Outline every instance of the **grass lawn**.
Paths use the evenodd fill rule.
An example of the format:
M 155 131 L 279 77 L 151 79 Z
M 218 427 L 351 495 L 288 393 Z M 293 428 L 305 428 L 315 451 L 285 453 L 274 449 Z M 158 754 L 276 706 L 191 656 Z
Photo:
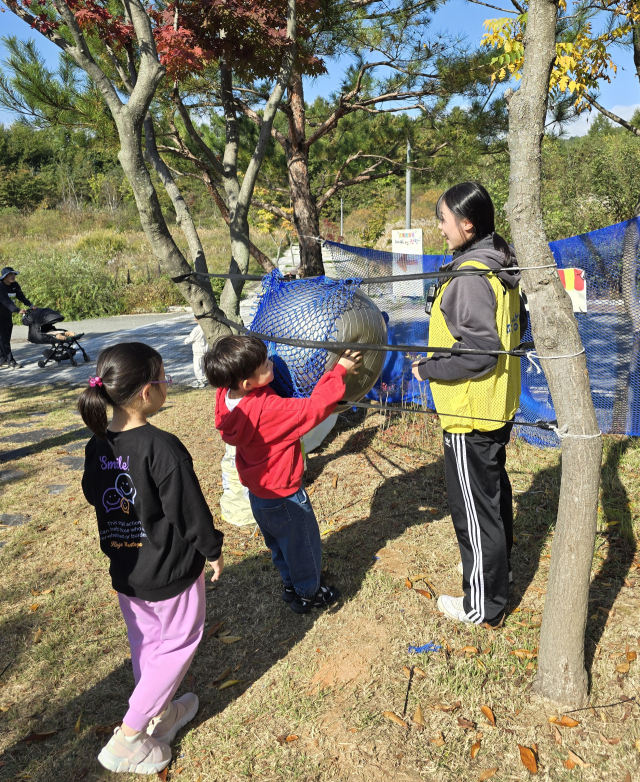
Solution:
M 196 719 L 177 736 L 166 780 L 185 782 L 372 780 L 527 780 L 531 775 L 522 763 L 518 744 L 538 753 L 538 779 L 635 781 L 640 778 L 639 707 L 630 698 L 640 698 L 638 610 L 640 606 L 635 539 L 640 493 L 640 451 L 632 438 L 607 437 L 586 646 L 592 708 L 570 715 L 580 724 L 564 728 L 548 723 L 554 712 L 531 694 L 559 488 L 559 450 L 538 450 L 517 439 L 508 446 L 508 467 L 515 492 L 516 528 L 510 613 L 501 630 L 452 625 L 435 610 L 435 601 L 416 591 L 461 594 L 457 547 L 446 500 L 440 427 L 428 417 L 345 414 L 323 446 L 308 459 L 306 481 L 323 532 L 325 577 L 343 591 L 343 601 L 326 612 L 297 617 L 280 599 L 280 581 L 262 541 L 251 528 L 237 529 L 223 523 L 226 569 L 218 586 L 208 582 L 206 635 L 180 692 L 193 688 L 202 703 Z M 77 782 L 118 778 L 99 767 L 95 757 L 125 710 L 133 682 L 124 625 L 99 547 L 94 512 L 83 500 L 80 471 L 68 459 L 82 456 L 86 431 L 74 411 L 75 389 L 0 390 L 1 471 L 16 471 L 0 488 L 0 585 L 0 780 Z M 192 453 L 199 479 L 215 515 L 219 517 L 221 441 L 213 426 L 213 393 L 174 390 L 153 423 L 178 435 Z M 435 653 L 409 654 L 407 648 L 433 641 L 443 648 Z M 47 439 L 28 448 L 38 429 L 48 429 Z M 406 721 L 407 728 L 385 715 L 387 711 Z M 410 667 L 414 669 L 405 712 Z

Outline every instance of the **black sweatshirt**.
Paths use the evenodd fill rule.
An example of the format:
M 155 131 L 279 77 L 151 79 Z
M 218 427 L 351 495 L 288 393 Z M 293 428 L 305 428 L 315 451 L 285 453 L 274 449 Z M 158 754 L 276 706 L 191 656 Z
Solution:
M 6 315 L 4 307 L 12 313 L 19 312 L 20 308 L 15 303 L 15 298 L 22 302 L 27 306 L 31 306 L 31 302 L 26 298 L 19 284 L 15 281 L 7 286 L 3 280 L 0 283 L 0 306 L 1 304 L 0 313 Z
M 177 437 L 148 424 L 141 427 L 121 432 L 107 432 L 107 440 L 91 437 L 85 449 L 85 469 L 81 485 L 87 501 L 95 507 L 102 551 L 110 558 L 110 573 L 114 589 L 128 596 L 150 601 L 160 601 L 175 597 L 194 583 L 203 570 L 205 559 L 215 562 L 221 555 L 223 534 L 215 529 L 212 516 L 194 471 L 191 456 Z

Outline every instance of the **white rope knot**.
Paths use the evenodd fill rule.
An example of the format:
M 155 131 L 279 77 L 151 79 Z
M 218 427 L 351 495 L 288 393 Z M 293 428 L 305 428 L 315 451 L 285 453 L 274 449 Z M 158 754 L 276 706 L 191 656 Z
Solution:
M 542 370 L 538 363 L 535 362 L 538 357 L 535 350 L 526 351 L 525 355 L 529 362 L 532 368 L 534 368 L 537 374 L 541 374 Z
M 592 439 L 603 436 L 601 430 L 596 434 L 589 434 L 589 435 L 569 433 L 567 423 L 560 428 L 550 423 L 550 428 L 562 442 L 565 438 L 586 439 Z

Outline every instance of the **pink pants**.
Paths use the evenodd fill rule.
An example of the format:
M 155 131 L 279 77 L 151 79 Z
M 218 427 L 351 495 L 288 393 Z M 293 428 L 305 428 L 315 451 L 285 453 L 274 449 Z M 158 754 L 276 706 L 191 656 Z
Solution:
M 150 720 L 162 712 L 170 703 L 192 661 L 203 633 L 206 610 L 204 571 L 193 585 L 177 596 L 163 601 L 151 602 L 118 594 L 121 610 L 127 627 L 135 684 L 135 688 L 129 700 L 129 709 L 124 718 L 124 724 L 139 731 L 146 729 Z

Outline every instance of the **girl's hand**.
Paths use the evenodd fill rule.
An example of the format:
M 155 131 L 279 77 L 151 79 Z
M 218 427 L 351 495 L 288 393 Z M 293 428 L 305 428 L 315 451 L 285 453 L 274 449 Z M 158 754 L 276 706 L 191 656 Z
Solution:
M 347 370 L 347 375 L 357 375 L 358 373 L 357 369 L 362 365 L 362 353 L 359 351 L 345 350 L 337 363 L 342 366 Z
M 420 382 L 424 382 L 424 379 L 420 375 L 419 371 L 419 367 L 423 359 L 419 359 L 412 362 L 412 373 L 415 378 Z
M 220 578 L 224 568 L 224 561 L 222 553 L 219 558 L 215 561 L 210 563 L 214 571 L 210 581 L 214 582 Z

